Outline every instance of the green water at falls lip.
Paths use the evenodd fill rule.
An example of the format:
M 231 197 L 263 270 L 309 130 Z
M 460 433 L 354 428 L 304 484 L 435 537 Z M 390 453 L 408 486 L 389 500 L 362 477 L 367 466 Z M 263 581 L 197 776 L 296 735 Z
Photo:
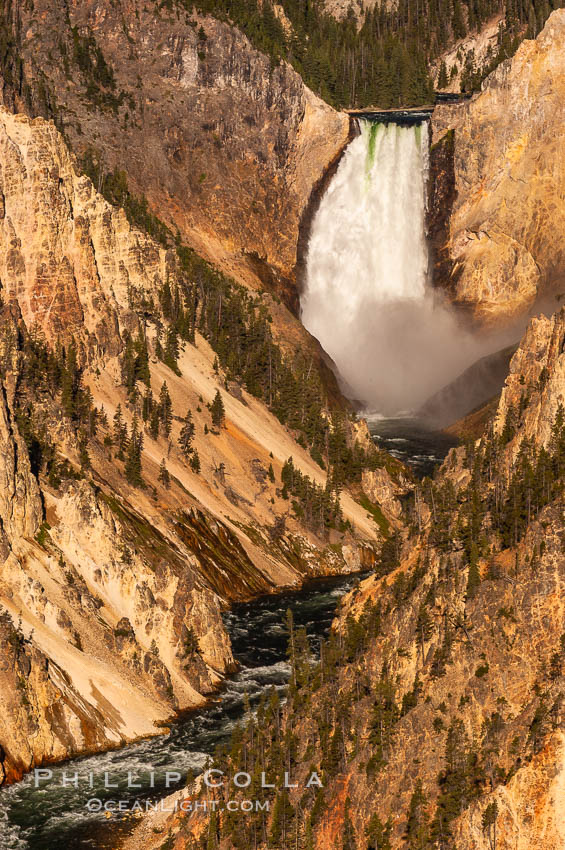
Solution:
M 375 158 L 377 136 L 380 128 L 385 126 L 377 122 L 371 124 L 369 131 L 369 138 L 367 152 L 367 162 L 366 166 L 367 174 L 368 176 L 374 164 Z

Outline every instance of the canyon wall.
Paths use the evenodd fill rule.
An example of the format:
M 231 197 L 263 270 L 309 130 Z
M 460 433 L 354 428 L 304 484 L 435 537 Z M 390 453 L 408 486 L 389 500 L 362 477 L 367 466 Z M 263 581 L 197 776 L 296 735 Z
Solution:
M 513 58 L 504 62 L 486 79 L 481 91 L 467 104 L 435 107 L 432 122 L 435 142 L 453 130 L 453 189 L 442 189 L 444 195 L 455 194 L 447 229 L 438 239 L 439 285 L 445 286 L 456 303 L 469 310 L 482 322 L 493 323 L 507 322 L 529 310 L 536 301 L 546 302 L 550 310 L 554 310 L 563 291 L 565 264 L 561 235 L 565 226 L 565 208 L 563 197 L 565 187 L 563 122 L 564 114 L 565 59 L 562 48 L 565 37 L 565 11 L 556 10 L 536 40 L 523 42 Z M 445 253 L 449 256 L 449 266 L 445 268 Z
M 244 34 L 216 19 L 189 14 L 179 2 L 159 7 L 136 0 L 69 2 L 62 15 L 60 5 L 50 0 L 40 0 L 32 6 L 13 5 L 11 13 L 13 31 L 19 33 L 19 53 L 27 86 L 4 85 L 4 101 L 11 109 L 53 115 L 78 156 L 91 149 L 105 171 L 126 170 L 131 192 L 146 196 L 152 210 L 207 259 L 246 284 L 271 288 L 296 312 L 298 307 L 294 276 L 299 225 L 313 187 L 346 143 L 349 132 L 349 117 L 330 108 L 306 87 L 297 73 L 286 63 L 276 64 L 253 48 Z M 95 50 L 101 51 L 104 65 L 97 63 Z
M 270 816 L 243 814 L 215 820 L 219 847 L 227 849 L 244 847 L 242 836 L 257 833 L 259 847 L 269 847 L 280 832 L 317 850 L 333 848 L 458 848 L 468 850 L 562 849 L 564 845 L 565 772 L 563 698 L 565 679 L 563 502 L 565 310 L 548 319 L 533 319 L 515 354 L 499 407 L 482 440 L 451 452 L 434 481 L 420 484 L 406 520 L 400 554 L 388 561 L 388 572 L 369 576 L 342 603 L 318 667 L 305 669 L 302 655 L 295 663 L 296 679 L 283 710 L 264 708 L 270 724 L 249 719 L 247 730 L 232 759 L 215 763 L 229 776 L 245 753 L 247 771 L 267 769 L 268 775 L 281 776 L 281 764 L 290 764 L 297 790 L 260 792 L 271 801 Z M 149 848 L 160 846 L 165 833 L 174 850 L 184 850 L 209 827 L 209 814 L 175 814 L 151 832 L 154 821 L 149 816 L 127 846 L 133 848 L 142 834 Z M 305 788 L 313 768 L 323 779 L 323 788 Z M 195 786 L 182 794 L 187 799 L 199 798 Z
M 563 494 L 562 479 L 544 508 L 534 510 L 509 546 L 495 519 L 497 492 L 509 485 L 528 489 L 527 465 L 536 466 L 536 458 L 560 457 L 563 435 L 565 310 L 549 318 L 533 318 L 513 358 L 498 408 L 482 440 L 472 449 L 453 449 L 437 475 L 433 496 L 421 502 L 416 515 L 421 531 L 403 551 L 399 569 L 385 578 L 370 577 L 344 602 L 335 625 L 344 637 L 351 632 L 351 618 L 363 624 L 376 605 L 381 618 L 374 644 L 367 628 L 363 653 L 344 671 L 339 688 L 347 692 L 365 674 L 400 684 L 397 696 L 403 699 L 394 733 L 385 736 L 384 753 L 379 744 L 379 719 L 386 724 L 386 690 L 377 686 L 377 707 L 360 697 L 353 720 L 357 733 L 332 813 L 319 828 L 315 846 L 321 850 L 336 841 L 346 819 L 345 799 L 361 847 L 365 826 L 371 835 L 371 814 L 377 812 L 382 825 L 389 823 L 390 846 L 456 846 L 465 850 L 564 847 L 563 825 L 565 766 L 563 755 L 563 595 L 565 580 L 563 549 Z M 445 514 L 462 504 L 465 515 L 480 492 L 487 503 L 471 549 L 454 533 L 451 543 L 444 534 Z M 545 486 L 539 465 L 534 474 L 538 486 Z
M 167 322 L 157 305 L 187 277 L 175 252 L 131 226 L 122 210 L 107 203 L 78 169 L 61 135 L 49 121 L 0 111 L 0 116 L 0 277 L 1 313 L 0 476 L 0 630 L 0 750 L 3 781 L 11 781 L 42 761 L 113 746 L 159 731 L 178 710 L 200 705 L 233 668 L 233 656 L 220 613 L 229 601 L 300 584 L 305 577 L 357 570 L 372 562 L 384 537 L 373 519 L 347 489 L 341 494 L 344 528 L 319 535 L 292 508 L 281 482 L 283 463 L 292 456 L 295 467 L 323 489 L 327 475 L 289 427 L 218 365 L 217 353 L 197 330 L 193 342 L 180 342 L 174 369 L 157 356 L 159 334 Z M 161 397 L 166 383 L 170 400 L 169 434 L 152 430 L 144 418 L 142 397 Z M 144 339 L 147 350 L 145 381 L 126 388 L 124 370 L 132 338 Z M 198 466 L 191 466 L 178 444 L 187 409 L 192 411 L 194 431 L 190 453 L 198 452 Z M 136 427 L 141 434 L 137 485 L 127 471 Z M 364 422 L 348 426 L 348 440 L 371 446 Z M 209 410 L 219 389 L 223 397 L 225 421 L 217 428 Z M 118 421 L 126 427 L 123 450 L 120 445 Z M 393 485 L 382 467 L 381 485 Z

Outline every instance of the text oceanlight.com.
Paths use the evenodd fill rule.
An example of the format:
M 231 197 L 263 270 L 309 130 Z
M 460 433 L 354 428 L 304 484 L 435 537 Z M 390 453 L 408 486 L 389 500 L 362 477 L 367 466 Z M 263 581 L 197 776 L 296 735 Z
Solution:
M 150 800 L 136 800 L 132 802 L 127 800 L 102 800 L 98 798 L 88 800 L 85 807 L 91 812 L 116 814 L 121 813 L 145 813 L 154 811 L 171 813 L 180 812 L 216 812 L 225 810 L 246 812 L 265 811 L 270 811 L 270 800 L 230 800 L 226 801 L 213 799 L 197 800 L 186 799 L 173 801 L 166 799 L 156 801 Z

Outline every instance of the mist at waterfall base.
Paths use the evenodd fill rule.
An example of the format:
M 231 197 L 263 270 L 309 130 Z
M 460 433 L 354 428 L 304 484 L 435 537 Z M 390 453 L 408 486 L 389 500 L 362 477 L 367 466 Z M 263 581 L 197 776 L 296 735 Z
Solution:
M 313 220 L 306 261 L 306 284 L 301 300 L 301 317 L 306 328 L 316 337 L 336 364 L 344 392 L 368 410 L 390 416 L 417 410 L 435 392 L 447 384 L 479 357 L 499 347 L 499 341 L 476 337 L 462 327 L 453 309 L 428 284 L 428 254 L 425 225 L 429 141 L 427 124 L 407 126 L 360 121 L 360 133 L 348 147 Z

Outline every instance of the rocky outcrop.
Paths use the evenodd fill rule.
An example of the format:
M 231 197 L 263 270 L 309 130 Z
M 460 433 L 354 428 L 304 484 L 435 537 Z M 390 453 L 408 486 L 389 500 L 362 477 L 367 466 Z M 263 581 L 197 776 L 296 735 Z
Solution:
M 32 641 L 26 639 L 22 631 L 6 611 L 0 608 L 0 708 L 0 785 L 20 779 L 31 765 L 66 756 L 70 753 L 115 746 L 118 739 L 109 730 L 108 712 L 97 708 L 95 704 L 84 701 L 73 686 L 67 674 L 44 655 Z
M 353 3 L 348 0 L 324 0 L 323 5 L 324 9 L 330 14 L 339 20 L 345 19 L 351 9 L 361 24 L 363 20 L 366 11 L 374 8 L 376 0 L 367 0 L 361 3 Z
M 399 498 L 408 492 L 408 487 L 394 481 L 386 470 L 382 468 L 374 470 L 364 470 L 362 474 L 362 489 L 371 502 L 380 505 L 387 519 L 394 524 L 402 520 L 402 504 Z
M 14 30 L 21 33 L 22 74 L 28 82 L 28 100 L 12 88 L 4 93 L 7 104 L 19 111 L 45 112 L 43 93 L 49 91 L 57 106 L 50 112 L 61 122 L 74 150 L 80 155 L 87 148 L 95 149 L 104 170 L 125 169 L 132 192 L 145 195 L 156 214 L 180 232 L 199 253 L 246 284 L 270 286 L 296 311 L 297 303 L 294 280 L 299 223 L 313 187 L 348 138 L 349 120 L 316 97 L 287 63 L 276 64 L 255 49 L 241 32 L 215 19 L 189 14 L 174 4 L 160 8 L 137 0 L 70 2 L 65 16 L 53 0 L 40 0 L 31 7 L 13 9 Z M 99 48 L 108 71 L 105 77 L 92 70 L 84 54 Z
M 52 346 L 59 337 L 83 342 L 84 357 L 105 359 L 117 355 L 123 348 L 119 331 L 134 327 L 135 317 L 132 310 L 137 296 L 147 293 L 155 294 L 172 271 L 164 250 L 140 231 L 132 229 L 122 209 L 112 207 L 98 195 L 89 179 L 78 173 L 63 139 L 52 123 L 39 119 L 31 122 L 25 115 L 14 115 L 2 109 L 0 113 L 0 190 L 3 200 L 3 214 L 0 220 L 0 290 L 3 300 L 18 310 L 25 324 L 41 332 Z
M 496 805 L 496 826 L 485 827 L 483 823 L 484 807 L 475 804 L 457 825 L 455 833 L 457 844 L 463 850 L 492 850 L 496 837 L 496 847 L 505 850 L 545 850 L 549 848 L 559 850 L 565 846 L 565 831 L 563 825 L 563 811 L 565 807 L 565 767 L 564 734 L 559 730 L 549 736 L 541 751 L 511 779 L 506 787 L 500 787 L 491 795 L 489 805 Z
M 32 537 L 39 527 L 43 513 L 38 483 L 31 471 L 28 451 L 15 423 L 9 406 L 5 387 L 0 383 L 0 548 L 1 555 L 6 558 L 10 548 L 20 537 Z
M 551 317 L 542 316 L 532 319 L 521 343 L 511 361 L 509 374 L 503 389 L 495 421 L 495 430 L 501 434 L 507 422 L 514 432 L 509 448 L 509 456 L 513 460 L 523 439 L 530 440 L 546 449 L 550 448 L 554 426 L 559 408 L 565 406 L 565 358 L 564 354 L 565 332 L 565 310 L 562 309 Z
M 480 93 L 467 104 L 437 107 L 433 116 L 434 140 L 438 140 L 449 130 L 454 130 L 454 168 L 456 197 L 450 217 L 448 247 L 452 264 L 451 281 L 454 300 L 472 311 L 483 322 L 504 322 L 528 311 L 537 300 L 547 298 L 555 307 L 555 295 L 561 293 L 565 262 L 560 234 L 565 227 L 564 177 L 559 165 L 565 153 L 563 140 L 565 68 L 562 46 L 565 35 L 565 12 L 556 10 L 536 40 L 523 42 L 513 59 L 503 63 L 487 78 Z
M 456 41 L 443 51 L 433 64 L 432 73 L 438 87 L 440 68 L 443 61 L 447 74 L 448 84 L 440 91 L 451 93 L 461 93 L 462 78 L 466 68 L 467 61 L 472 59 L 471 66 L 475 73 L 486 70 L 498 52 L 498 43 L 500 28 L 504 23 L 504 18 L 501 14 L 497 14 L 483 24 L 478 31 L 468 32 L 466 36 Z

